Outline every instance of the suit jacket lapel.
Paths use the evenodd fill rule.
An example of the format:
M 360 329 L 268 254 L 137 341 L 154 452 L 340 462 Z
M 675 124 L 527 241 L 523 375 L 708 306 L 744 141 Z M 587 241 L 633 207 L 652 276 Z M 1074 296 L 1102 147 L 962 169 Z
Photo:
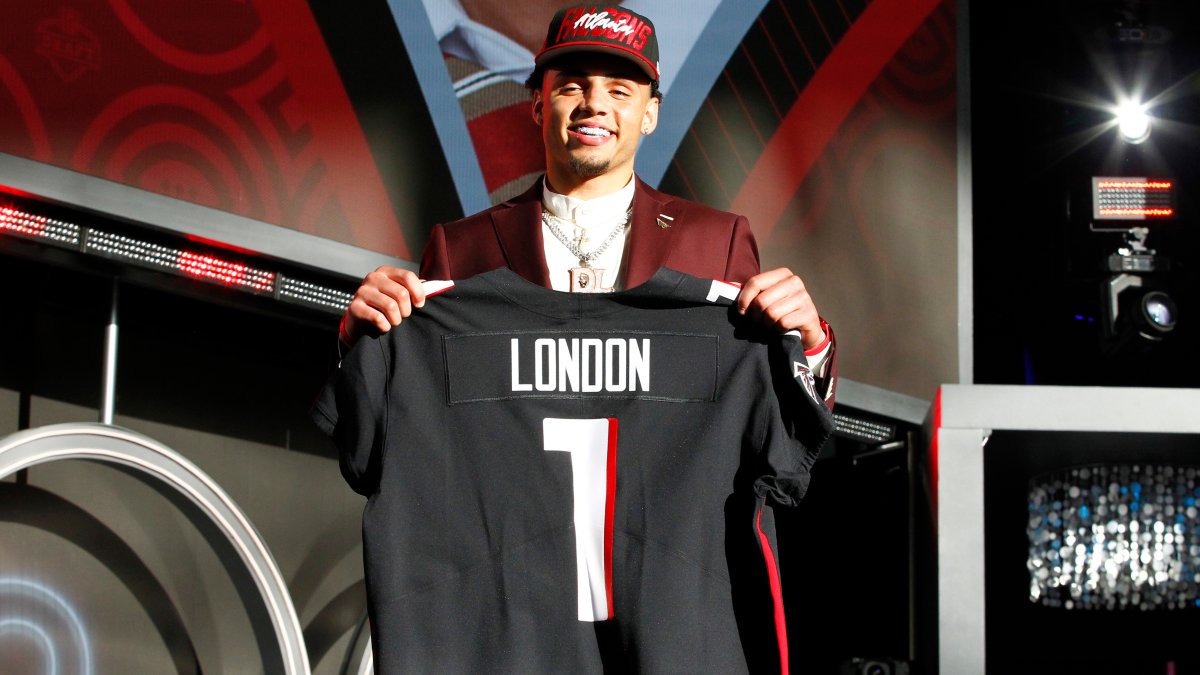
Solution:
M 527 280 L 549 288 L 550 280 L 544 253 L 544 245 L 540 223 L 542 207 L 542 180 L 540 177 L 529 190 L 509 202 L 509 208 L 499 209 L 494 212 L 492 220 L 497 240 L 509 268 Z
M 669 201 L 662 195 L 648 186 L 635 176 L 636 185 L 631 226 L 627 248 L 627 261 L 625 287 L 632 288 L 650 279 L 660 266 L 666 263 L 669 254 L 674 233 L 673 220 L 674 214 Z

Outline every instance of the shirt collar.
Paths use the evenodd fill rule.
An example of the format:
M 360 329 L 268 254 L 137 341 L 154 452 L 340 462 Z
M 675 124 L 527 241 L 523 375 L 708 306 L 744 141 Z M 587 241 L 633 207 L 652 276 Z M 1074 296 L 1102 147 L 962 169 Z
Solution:
M 631 177 L 630 181 L 622 188 L 612 193 L 587 200 L 580 199 L 553 192 L 543 178 L 543 206 L 551 215 L 564 220 L 571 221 L 581 226 L 610 223 L 618 219 L 624 219 L 633 199 L 635 190 L 635 180 Z
M 457 0 L 444 1 L 423 0 L 429 23 L 443 53 L 472 62 L 490 71 L 522 83 L 533 67 L 534 55 L 521 45 L 495 30 L 470 18 Z

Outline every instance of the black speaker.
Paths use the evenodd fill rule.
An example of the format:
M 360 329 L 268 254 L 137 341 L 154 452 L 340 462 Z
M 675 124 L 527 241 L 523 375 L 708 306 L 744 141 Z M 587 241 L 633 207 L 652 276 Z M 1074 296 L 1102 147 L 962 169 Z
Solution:
M 926 587 L 923 572 L 935 559 L 922 544 L 919 531 L 932 529 L 920 487 L 917 446 L 918 428 L 911 423 L 839 404 L 837 433 L 821 451 L 807 495 L 795 509 L 775 509 L 780 543 L 780 563 L 789 638 L 789 655 L 793 672 L 844 673 L 882 675 L 926 671 L 919 623 L 925 619 L 917 605 Z M 857 658 L 865 654 L 880 658 Z

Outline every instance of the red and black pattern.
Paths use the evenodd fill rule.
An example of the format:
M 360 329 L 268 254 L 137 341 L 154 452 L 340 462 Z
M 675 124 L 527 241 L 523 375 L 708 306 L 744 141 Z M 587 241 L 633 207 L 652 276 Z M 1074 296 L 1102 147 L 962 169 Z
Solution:
M 210 2 L 194 12 L 144 0 L 51 1 L 8 5 L 0 27 L 0 109 L 16 113 L 0 113 L 0 151 L 227 212 L 406 256 L 410 253 L 363 132 L 317 24 L 305 1 Z

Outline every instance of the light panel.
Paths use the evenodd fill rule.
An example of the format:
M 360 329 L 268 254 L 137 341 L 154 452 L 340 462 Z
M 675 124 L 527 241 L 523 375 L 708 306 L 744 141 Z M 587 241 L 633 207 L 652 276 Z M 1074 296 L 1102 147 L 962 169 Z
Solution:
M 859 441 L 871 443 L 881 443 L 893 440 L 896 434 L 896 425 L 887 424 L 860 417 L 847 415 L 836 411 L 833 415 L 836 433 Z
M 16 206 L 0 206 L 0 233 L 8 234 L 162 272 L 171 273 L 260 295 L 269 295 L 285 302 L 304 305 L 341 315 L 352 299 L 351 293 L 322 283 L 247 264 L 219 252 L 192 250 L 102 228 L 81 225 L 47 217 Z
M 1154 179 L 1142 177 L 1092 177 L 1093 217 L 1097 220 L 1160 220 L 1175 216 L 1174 201 L 1175 186 L 1173 181 L 1166 179 Z

